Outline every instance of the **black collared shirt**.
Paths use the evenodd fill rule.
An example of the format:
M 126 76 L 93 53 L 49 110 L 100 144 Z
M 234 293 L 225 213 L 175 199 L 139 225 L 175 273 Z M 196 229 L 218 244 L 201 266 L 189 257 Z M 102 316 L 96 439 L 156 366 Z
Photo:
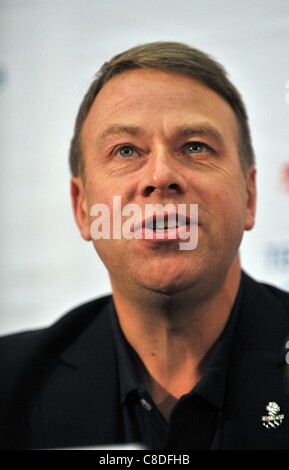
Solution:
M 115 310 L 111 310 L 111 317 L 116 346 L 118 365 L 121 404 L 122 409 L 124 437 L 125 442 L 139 442 L 149 449 L 154 450 L 173 450 L 215 449 L 219 448 L 220 432 L 220 426 L 225 403 L 226 382 L 231 348 L 241 303 L 243 282 L 242 279 L 230 317 L 224 330 L 215 345 L 213 353 L 207 368 L 203 376 L 190 393 L 182 396 L 178 401 L 172 411 L 168 423 L 164 418 L 148 393 L 139 382 L 131 348 L 127 342 L 120 328 Z

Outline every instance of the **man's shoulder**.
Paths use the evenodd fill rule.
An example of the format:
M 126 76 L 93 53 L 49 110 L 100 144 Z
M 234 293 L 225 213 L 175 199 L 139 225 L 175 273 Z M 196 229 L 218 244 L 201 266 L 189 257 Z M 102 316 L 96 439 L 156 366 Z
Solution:
M 240 310 L 240 315 L 237 330 L 238 336 L 246 346 L 249 350 L 269 351 L 271 355 L 276 354 L 284 360 L 284 350 L 285 344 L 288 339 L 289 329 L 289 293 L 279 288 L 269 284 L 258 282 L 246 275 L 244 275 L 243 293 Z
M 253 300 L 254 298 L 258 300 L 262 298 L 265 301 L 269 299 L 277 304 L 285 308 L 289 313 L 289 292 L 282 289 L 274 285 L 264 282 L 257 281 L 252 278 L 247 274 L 243 273 L 246 289 Z
M 44 421 L 49 429 L 50 417 L 57 423 L 50 436 L 53 442 L 59 444 L 54 437 L 62 425 L 67 427 L 63 438 L 71 427 L 71 420 L 81 420 L 82 412 L 86 405 L 81 402 L 82 393 L 89 394 L 83 384 L 82 380 L 87 381 L 89 391 L 92 381 L 94 385 L 94 393 L 100 396 L 105 387 L 98 389 L 95 383 L 102 383 L 105 379 L 108 386 L 112 383 L 113 391 L 116 387 L 115 379 L 114 356 L 113 337 L 110 319 L 110 312 L 113 304 L 110 296 L 92 301 L 73 309 L 49 327 L 38 330 L 22 332 L 0 338 L 0 375 L 1 379 L 0 396 L 0 448 L 25 448 L 30 446 L 30 432 L 34 432 L 33 437 L 41 448 L 44 444 L 42 438 L 42 413 L 46 416 Z M 62 423 L 61 415 L 66 412 L 67 416 Z M 41 402 L 43 406 L 40 413 L 37 405 Z M 92 411 L 88 405 L 88 415 Z M 96 374 L 91 374 L 92 369 Z M 58 435 L 62 435 L 60 429 Z
M 30 364 L 32 359 L 37 357 L 39 358 L 48 355 L 61 353 L 62 350 L 66 348 L 87 330 L 91 324 L 97 322 L 98 326 L 97 330 L 101 333 L 102 324 L 104 324 L 107 311 L 111 304 L 113 298 L 109 295 L 85 303 L 76 307 L 64 314 L 61 318 L 51 325 L 41 329 L 24 331 L 7 335 L 0 337 L 0 371 L 3 367 L 7 371 L 13 367 L 22 368 L 25 364 Z
M 262 287 L 268 291 L 268 292 L 275 297 L 285 305 L 289 310 L 289 292 L 277 287 L 276 286 L 265 283 L 261 283 Z

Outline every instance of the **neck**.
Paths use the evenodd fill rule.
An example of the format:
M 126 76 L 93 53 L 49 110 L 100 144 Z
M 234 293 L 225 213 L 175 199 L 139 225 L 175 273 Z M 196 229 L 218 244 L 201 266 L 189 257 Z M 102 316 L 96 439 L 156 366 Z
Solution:
M 202 376 L 212 349 L 227 323 L 238 290 L 240 279 L 240 270 L 239 259 L 236 259 L 227 275 L 220 285 L 209 289 L 206 295 L 195 288 L 195 293 L 191 291 L 173 295 L 154 293 L 149 296 L 139 295 L 135 297 L 135 301 L 123 297 L 113 285 L 114 300 L 121 328 L 125 337 L 136 353 L 136 361 L 141 381 L 163 413 L 167 417 L 178 398 L 192 389 Z

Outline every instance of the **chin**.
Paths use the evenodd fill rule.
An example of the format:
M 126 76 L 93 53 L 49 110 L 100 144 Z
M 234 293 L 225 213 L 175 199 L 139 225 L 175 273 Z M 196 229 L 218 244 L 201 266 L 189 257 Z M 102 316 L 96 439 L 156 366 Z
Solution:
M 162 294 L 167 296 L 171 296 L 183 291 L 189 289 L 193 286 L 194 282 L 192 277 L 184 279 L 179 276 L 177 278 L 169 279 L 165 279 L 163 275 L 163 277 L 156 279 L 143 280 L 139 279 L 140 284 L 148 290 L 152 292 Z

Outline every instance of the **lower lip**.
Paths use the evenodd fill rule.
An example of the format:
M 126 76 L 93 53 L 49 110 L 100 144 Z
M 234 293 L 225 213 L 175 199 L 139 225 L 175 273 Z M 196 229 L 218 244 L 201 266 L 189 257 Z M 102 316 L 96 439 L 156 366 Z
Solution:
M 184 240 L 188 239 L 190 236 L 190 225 L 185 225 L 177 228 L 173 228 L 160 231 L 156 231 L 152 229 L 146 228 L 140 228 L 134 232 L 134 238 L 140 240 L 148 241 L 149 242 L 154 241 L 160 242 L 170 242 Z M 192 226 L 191 229 L 192 231 Z

